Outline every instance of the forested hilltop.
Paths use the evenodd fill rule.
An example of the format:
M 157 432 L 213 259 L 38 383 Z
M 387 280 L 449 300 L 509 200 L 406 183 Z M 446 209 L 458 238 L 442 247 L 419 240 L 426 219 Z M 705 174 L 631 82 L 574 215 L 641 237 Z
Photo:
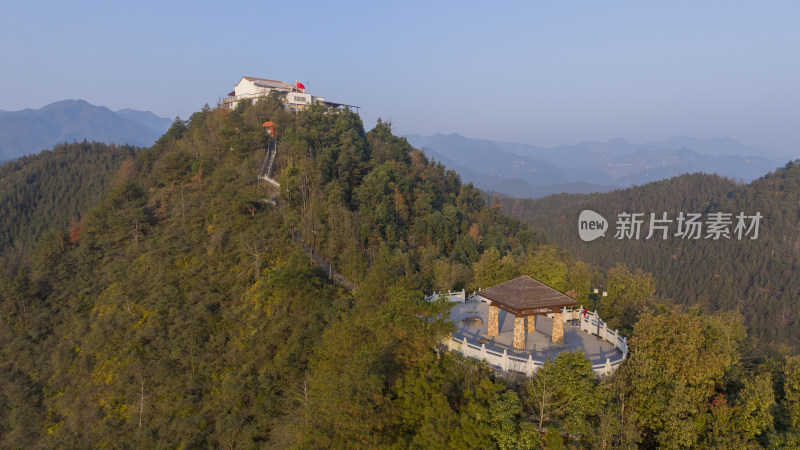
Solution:
M 178 121 L 153 147 L 137 151 L 130 164 L 122 164 L 106 182 L 99 203 L 89 202 L 77 228 L 54 221 L 24 255 L 2 260 L 0 319 L 0 447 L 317 447 L 532 448 L 569 444 L 586 448 L 679 446 L 776 447 L 800 444 L 800 357 L 780 354 L 769 358 L 741 358 L 747 342 L 741 316 L 734 312 L 709 315 L 694 309 L 678 310 L 653 301 L 654 279 L 646 272 L 620 265 L 604 273 L 570 258 L 528 226 L 481 201 L 481 193 L 392 134 L 390 124 L 381 121 L 368 133 L 355 113 L 317 108 L 287 114 L 275 98 L 235 109 L 205 108 L 186 121 Z M 596 380 L 589 360 L 579 352 L 563 353 L 529 379 L 501 375 L 480 364 L 443 351 L 439 340 L 451 330 L 446 302 L 424 302 L 423 291 L 484 287 L 524 274 L 532 275 L 586 303 L 590 285 L 604 283 L 610 294 L 605 317 L 630 337 L 630 357 L 611 378 Z M 279 190 L 256 180 L 266 153 L 267 134 L 261 123 L 276 122 Z M 292 235 L 302 239 L 359 287 L 347 291 L 316 269 Z M 12 228 L 4 228 L 13 241 L 21 235 Z M 68 200 L 52 198 L 56 207 Z
M 607 269 L 621 262 L 652 273 L 657 283 L 656 295 L 665 301 L 685 305 L 697 305 L 707 312 L 736 310 L 745 317 L 748 331 L 759 351 L 781 351 L 781 347 L 788 347 L 795 353 L 800 351 L 800 316 L 797 311 L 800 300 L 800 227 L 800 163 L 792 162 L 746 186 L 715 175 L 693 174 L 609 193 L 586 195 L 559 195 L 533 201 L 503 199 L 505 210 L 541 230 L 553 241 L 588 262 Z M 667 218 L 675 221 L 681 212 L 702 214 L 701 221 L 707 223 L 713 213 L 728 213 L 730 238 L 707 239 L 708 227 L 704 226 L 698 239 L 676 236 L 677 222 L 671 222 L 667 240 L 658 229 L 649 240 L 650 212 L 660 219 L 667 213 Z M 585 209 L 596 211 L 608 220 L 611 229 L 605 237 L 589 242 L 581 241 L 578 232 L 578 215 Z M 640 239 L 615 238 L 615 226 L 619 213 L 644 213 Z M 752 240 L 755 230 L 740 240 L 735 230 L 739 213 L 749 216 L 761 214 L 757 238 Z
M 131 167 L 135 147 L 110 145 L 84 141 L 60 145 L 36 155 L 26 156 L 0 166 L 0 254 L 7 247 L 16 247 L 16 254 L 30 251 L 29 244 L 36 241 L 42 233 L 53 227 L 80 226 L 81 214 L 99 202 L 106 187 L 111 183 L 123 162 L 127 161 Z

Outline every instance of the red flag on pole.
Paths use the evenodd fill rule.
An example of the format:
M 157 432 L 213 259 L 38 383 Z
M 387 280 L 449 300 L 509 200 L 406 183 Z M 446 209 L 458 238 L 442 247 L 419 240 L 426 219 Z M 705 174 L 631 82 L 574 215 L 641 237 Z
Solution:
M 304 85 L 298 81 L 296 81 L 296 85 L 297 89 L 305 90 L 306 89 Z

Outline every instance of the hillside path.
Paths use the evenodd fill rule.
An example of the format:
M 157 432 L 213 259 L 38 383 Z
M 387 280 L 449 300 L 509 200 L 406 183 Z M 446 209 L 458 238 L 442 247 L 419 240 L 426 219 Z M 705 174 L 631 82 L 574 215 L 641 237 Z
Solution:
M 356 290 L 356 285 L 345 277 L 340 273 L 334 270 L 332 265 L 323 259 L 310 247 L 306 246 L 297 230 L 292 231 L 292 240 L 301 246 L 304 252 L 309 255 L 313 262 L 323 271 L 328 274 L 330 278 L 345 288 L 351 291 Z

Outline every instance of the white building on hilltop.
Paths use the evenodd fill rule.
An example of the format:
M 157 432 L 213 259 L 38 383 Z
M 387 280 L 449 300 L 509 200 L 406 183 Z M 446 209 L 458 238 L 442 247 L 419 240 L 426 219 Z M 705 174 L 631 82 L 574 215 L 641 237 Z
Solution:
M 257 99 L 275 93 L 283 101 L 287 108 L 295 111 L 301 110 L 308 105 L 315 104 L 320 104 L 330 108 L 340 109 L 346 107 L 358 112 L 358 107 L 351 105 L 326 101 L 323 97 L 317 97 L 307 93 L 304 85 L 298 81 L 294 86 L 280 81 L 244 76 L 234 87 L 234 89 L 222 103 L 232 110 L 238 105 L 239 101 L 247 99 Z

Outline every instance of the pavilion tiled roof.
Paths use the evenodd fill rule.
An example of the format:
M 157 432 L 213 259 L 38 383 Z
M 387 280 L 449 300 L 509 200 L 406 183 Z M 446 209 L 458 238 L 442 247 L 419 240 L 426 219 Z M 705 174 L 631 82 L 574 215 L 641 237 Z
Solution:
M 491 301 L 492 305 L 516 315 L 522 316 L 552 312 L 568 306 L 573 306 L 577 304 L 575 300 L 545 284 L 528 276 L 523 276 L 479 291 L 478 295 Z

